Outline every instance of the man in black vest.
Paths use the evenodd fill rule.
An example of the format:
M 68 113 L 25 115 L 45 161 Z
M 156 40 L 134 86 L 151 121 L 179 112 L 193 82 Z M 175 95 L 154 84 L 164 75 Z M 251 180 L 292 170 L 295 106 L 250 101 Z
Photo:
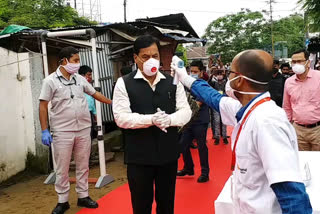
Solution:
M 182 126 L 190 120 L 191 112 L 185 93 L 184 88 L 181 84 L 173 85 L 173 79 L 170 75 L 164 74 L 159 72 L 160 59 L 159 46 L 159 41 L 155 38 L 149 35 L 138 37 L 134 44 L 134 60 L 138 67 L 138 70 L 118 79 L 114 91 L 113 109 L 115 121 L 119 127 L 124 129 L 125 141 L 125 162 L 127 165 L 127 174 L 131 196 L 132 205 L 134 214 L 151 214 L 155 184 L 155 198 L 157 205 L 157 214 L 174 214 L 175 183 L 176 179 L 177 161 L 179 155 L 178 146 L 178 138 L 177 127 Z

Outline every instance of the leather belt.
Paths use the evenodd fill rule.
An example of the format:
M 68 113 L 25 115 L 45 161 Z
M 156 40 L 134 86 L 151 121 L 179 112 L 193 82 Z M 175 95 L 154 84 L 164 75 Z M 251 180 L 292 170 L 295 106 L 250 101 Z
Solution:
M 296 123 L 297 125 L 302 126 L 306 128 L 312 128 L 316 127 L 320 125 L 320 121 L 313 124 L 311 124 L 305 125 Z

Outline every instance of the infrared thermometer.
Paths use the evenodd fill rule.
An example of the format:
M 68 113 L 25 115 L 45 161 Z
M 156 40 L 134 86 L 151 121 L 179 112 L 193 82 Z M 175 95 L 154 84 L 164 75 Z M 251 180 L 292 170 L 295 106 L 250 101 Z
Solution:
M 177 56 L 173 56 L 172 59 L 172 61 L 173 65 L 178 67 L 179 68 L 183 68 L 184 66 L 184 61 L 182 60 Z M 176 85 L 177 85 L 179 81 L 178 76 L 176 70 L 175 73 L 173 81 L 173 84 Z

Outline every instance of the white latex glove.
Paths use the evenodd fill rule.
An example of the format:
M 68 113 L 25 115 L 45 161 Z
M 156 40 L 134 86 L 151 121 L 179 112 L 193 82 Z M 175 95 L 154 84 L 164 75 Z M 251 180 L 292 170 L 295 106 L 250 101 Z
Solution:
M 185 86 L 189 89 L 190 89 L 193 82 L 197 80 L 196 79 L 188 75 L 186 70 L 185 67 L 181 68 L 178 67 L 172 63 L 171 64 L 171 71 L 176 73 L 178 76 L 179 81 Z
M 166 133 L 167 133 L 166 127 L 167 129 L 170 126 L 171 122 L 171 120 L 168 114 L 167 114 L 163 111 L 161 111 L 158 107 L 157 112 L 152 118 L 152 121 L 154 125 L 155 125 L 159 128 Z

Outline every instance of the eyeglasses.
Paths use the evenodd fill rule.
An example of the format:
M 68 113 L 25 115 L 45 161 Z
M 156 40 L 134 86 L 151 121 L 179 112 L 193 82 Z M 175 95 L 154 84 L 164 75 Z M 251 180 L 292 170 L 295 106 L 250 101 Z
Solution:
M 74 80 L 73 83 L 69 83 L 67 84 L 63 83 L 60 76 L 58 74 L 57 76 L 59 80 L 64 86 L 68 86 L 75 85 L 77 84 L 76 79 L 73 77 L 72 79 Z
M 236 74 L 241 75 L 241 73 L 234 71 L 230 70 L 227 72 L 227 76 L 228 76 L 232 73 Z
M 301 64 L 306 61 L 308 60 L 292 60 L 291 63 L 294 64 Z
M 60 76 L 58 74 L 57 76 L 59 80 L 64 86 L 68 86 L 77 85 L 77 82 L 74 76 L 72 79 L 74 80 L 73 83 L 69 83 L 67 84 L 63 83 Z M 74 95 L 72 91 L 71 87 L 69 87 L 70 91 L 70 96 L 72 100 L 74 97 Z

